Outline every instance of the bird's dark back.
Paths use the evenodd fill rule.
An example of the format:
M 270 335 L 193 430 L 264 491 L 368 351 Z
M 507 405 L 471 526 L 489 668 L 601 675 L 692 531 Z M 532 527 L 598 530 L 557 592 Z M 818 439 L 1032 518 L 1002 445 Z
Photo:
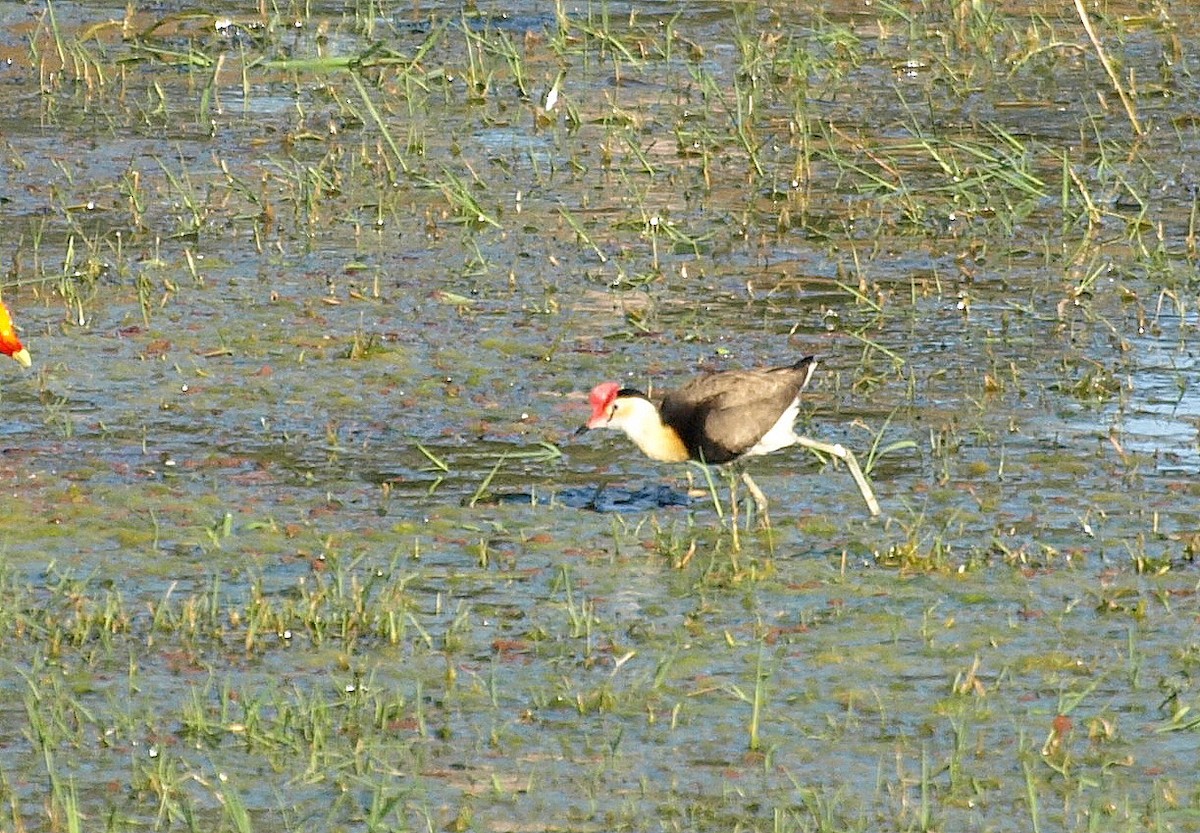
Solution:
M 712 464 L 725 463 L 737 458 L 753 447 L 774 425 L 795 400 L 808 381 L 816 362 L 810 355 L 790 366 L 759 370 L 739 370 L 720 372 L 699 377 L 664 397 L 660 409 L 663 421 L 678 432 L 693 458 Z

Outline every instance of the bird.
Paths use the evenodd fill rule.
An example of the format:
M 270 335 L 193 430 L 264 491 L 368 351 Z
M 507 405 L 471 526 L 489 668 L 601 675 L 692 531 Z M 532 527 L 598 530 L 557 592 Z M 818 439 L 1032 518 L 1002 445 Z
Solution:
M 769 454 L 796 444 L 828 453 L 846 462 L 864 494 L 872 515 L 879 515 L 879 506 L 852 453 L 843 447 L 820 442 L 798 435 L 794 428 L 800 410 L 800 395 L 810 381 L 817 364 L 815 357 L 807 356 L 790 365 L 769 368 L 731 370 L 704 374 L 654 400 L 641 391 L 610 381 L 595 386 L 588 395 L 592 414 L 576 434 L 603 428 L 623 431 L 649 459 L 662 462 L 683 462 L 691 460 L 708 465 L 736 464 L 746 458 Z M 754 499 L 762 524 L 769 527 L 768 500 L 743 467 L 739 475 Z
M 16 333 L 10 313 L 6 305 L 0 300 L 0 353 L 11 357 L 23 367 L 27 368 L 31 366 L 31 357 L 28 351 L 23 345 Z

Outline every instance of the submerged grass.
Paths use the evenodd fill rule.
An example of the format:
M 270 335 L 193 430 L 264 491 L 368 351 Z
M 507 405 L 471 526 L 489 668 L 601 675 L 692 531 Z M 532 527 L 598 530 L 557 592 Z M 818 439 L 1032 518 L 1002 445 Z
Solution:
M 450 823 L 468 806 L 476 817 L 554 807 L 567 816 L 581 811 L 604 792 L 653 776 L 659 758 L 648 750 L 679 747 L 687 766 L 737 773 L 740 786 L 733 794 L 661 787 L 640 792 L 618 815 L 642 813 L 666 823 L 677 814 L 768 825 L 782 812 L 807 825 L 828 811 L 850 819 L 886 812 L 899 828 L 915 818 L 964 819 L 1013 790 L 1024 795 L 1028 812 L 1063 823 L 1062 790 L 1093 812 L 1107 800 L 1119 829 L 1135 829 L 1137 813 L 1121 824 L 1123 800 L 1153 801 L 1153 794 L 1125 794 L 1120 774 L 1152 754 L 1125 736 L 1133 719 L 1187 732 L 1178 707 L 1161 715 L 1127 713 L 1127 698 L 1142 699 L 1142 683 L 1125 692 L 1147 633 L 1139 626 L 1117 625 L 1130 660 L 1109 661 L 1104 651 L 1046 653 L 1034 644 L 1017 651 L 1004 647 L 1041 617 L 1009 620 L 998 643 L 989 599 L 921 610 L 924 590 L 885 588 L 889 575 L 841 577 L 817 558 L 805 571 L 808 594 L 799 612 L 772 610 L 773 579 L 741 598 L 692 591 L 677 595 L 678 612 L 643 607 L 632 616 L 584 587 L 608 571 L 582 565 L 556 570 L 544 608 L 529 619 L 494 594 L 520 573 L 446 571 L 405 557 L 387 567 L 340 559 L 298 578 L 291 593 L 244 592 L 213 575 L 187 594 L 169 592 L 153 604 L 135 606 L 90 581 L 59 573 L 36 585 L 4 575 L 9 633 L 58 634 L 57 649 L 21 671 L 30 733 L 6 754 L 20 772 L 39 762 L 63 817 L 100 813 L 126 824 L 169 826 L 235 809 L 249 818 L 306 807 L 305 797 L 352 792 L 306 818 L 332 824 L 373 807 L 393 824 Z M 917 724 L 925 738 L 875 779 L 879 792 L 846 794 L 844 781 L 821 766 L 829 743 L 850 751 L 864 733 L 902 739 Z M 1069 603 L 1040 610 L 1061 632 L 1094 627 L 1110 616 Z M 100 792 L 63 774 L 80 768 L 130 783 L 137 801 Z M 901 688 L 892 697 L 843 677 L 847 666 L 867 661 Z M 1020 571 L 992 570 L 995 595 L 1031 603 Z M 263 765 L 299 779 L 289 795 L 256 786 L 250 771 Z M 14 824 L 32 824 L 28 792 L 8 786 Z M 1028 725 L 1024 741 L 989 743 L 998 727 Z M 898 655 L 910 632 L 917 636 L 923 671 Z M 842 758 L 849 773 L 874 771 L 883 760 Z M 879 625 L 890 638 L 880 643 L 851 635 Z M 559 769 L 564 759 L 586 774 L 590 788 Z M 951 598 L 963 592 L 962 581 L 948 576 L 941 589 Z M 602 717 L 591 738 L 568 727 Z M 3 647 L 6 662 L 24 662 L 11 642 Z M 744 759 L 733 740 L 739 734 L 755 757 Z M 626 587 L 643 570 L 635 560 L 626 571 Z M 1050 732 L 1039 754 L 1030 735 Z M 471 749 L 484 757 L 468 764 L 460 756 Z M 1190 653 L 1167 660 L 1182 671 Z M 450 587 L 461 602 L 442 608 Z M 877 613 L 881 597 L 891 611 L 883 621 Z

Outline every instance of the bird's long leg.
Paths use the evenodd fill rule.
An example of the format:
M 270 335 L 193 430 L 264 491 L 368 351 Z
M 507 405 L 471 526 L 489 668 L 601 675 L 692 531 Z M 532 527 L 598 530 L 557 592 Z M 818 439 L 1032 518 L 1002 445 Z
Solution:
M 739 512 L 737 492 L 737 484 L 736 477 L 732 476 L 732 472 L 730 472 L 729 483 L 729 494 L 731 518 L 732 527 L 736 530 L 738 524 Z
M 797 440 L 800 446 L 828 454 L 844 462 L 847 466 L 866 502 L 872 516 L 880 516 L 881 510 L 870 484 L 863 473 L 854 454 L 850 450 L 839 444 L 830 444 L 811 439 L 800 435 Z
M 743 470 L 740 474 L 741 479 L 755 501 L 757 511 L 761 525 L 768 530 L 771 526 L 768 511 L 768 502 L 764 494 L 751 477 L 748 472 Z
M 738 523 L 738 509 L 736 479 L 731 470 L 729 473 L 730 515 L 730 527 L 732 538 L 732 548 L 735 553 L 740 551 L 740 541 Z

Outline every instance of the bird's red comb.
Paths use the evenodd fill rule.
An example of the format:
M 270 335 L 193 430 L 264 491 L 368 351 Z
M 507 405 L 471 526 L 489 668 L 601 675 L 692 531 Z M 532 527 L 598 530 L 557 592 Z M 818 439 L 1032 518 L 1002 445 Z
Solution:
M 602 383 L 594 387 L 589 395 L 589 401 L 595 411 L 603 409 L 615 399 L 621 389 L 620 383 L 610 381 Z

